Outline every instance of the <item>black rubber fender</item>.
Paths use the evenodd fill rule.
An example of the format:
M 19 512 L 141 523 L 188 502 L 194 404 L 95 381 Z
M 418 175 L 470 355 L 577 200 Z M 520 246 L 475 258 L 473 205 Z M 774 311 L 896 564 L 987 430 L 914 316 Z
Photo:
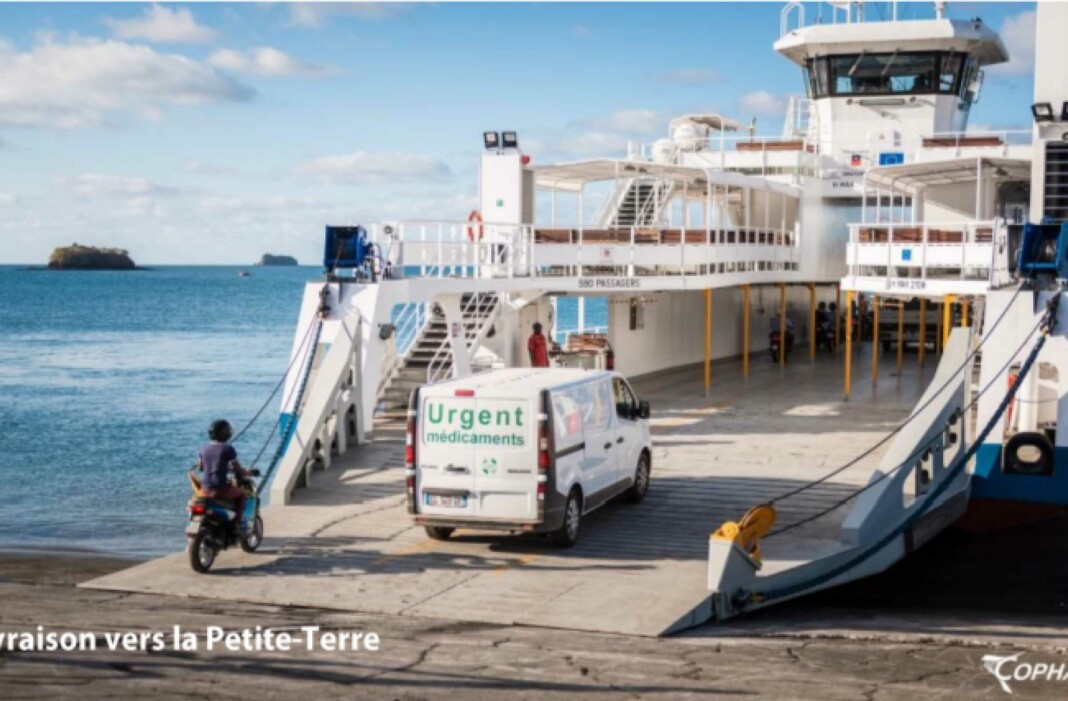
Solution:
M 1033 476 L 1048 476 L 1053 474 L 1054 466 L 1054 447 L 1045 434 L 1036 432 L 1021 432 L 1012 436 L 1003 448 L 1003 469 L 1004 473 Z M 1018 451 L 1024 447 L 1033 447 L 1039 450 L 1040 454 L 1037 461 L 1026 461 L 1019 458 Z

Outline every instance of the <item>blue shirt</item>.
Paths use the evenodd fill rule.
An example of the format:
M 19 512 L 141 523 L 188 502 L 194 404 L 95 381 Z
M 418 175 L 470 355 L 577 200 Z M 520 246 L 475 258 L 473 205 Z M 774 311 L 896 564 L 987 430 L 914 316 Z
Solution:
M 199 454 L 204 474 L 202 488 L 212 490 L 220 489 L 227 486 L 231 462 L 237 459 L 236 450 L 229 443 L 217 443 L 213 442 L 206 444 L 200 449 Z

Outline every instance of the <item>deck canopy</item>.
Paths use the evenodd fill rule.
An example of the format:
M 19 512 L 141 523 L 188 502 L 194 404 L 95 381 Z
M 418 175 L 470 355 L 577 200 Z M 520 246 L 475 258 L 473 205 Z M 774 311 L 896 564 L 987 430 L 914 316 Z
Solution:
M 1021 159 L 990 157 L 979 157 L 916 163 L 872 168 L 865 176 L 866 189 L 879 188 L 893 192 L 910 193 L 914 194 L 924 187 L 950 185 L 964 183 L 974 183 L 978 180 L 1027 181 L 1031 176 L 1031 161 Z
M 695 194 L 706 192 L 710 183 L 713 189 L 728 188 L 764 191 L 787 197 L 800 198 L 800 189 L 791 185 L 717 169 L 639 161 L 610 159 L 594 159 L 590 160 L 541 166 L 534 169 L 536 186 L 540 189 L 579 193 L 587 184 L 633 178 L 645 178 L 674 183 L 679 191 L 687 190 Z

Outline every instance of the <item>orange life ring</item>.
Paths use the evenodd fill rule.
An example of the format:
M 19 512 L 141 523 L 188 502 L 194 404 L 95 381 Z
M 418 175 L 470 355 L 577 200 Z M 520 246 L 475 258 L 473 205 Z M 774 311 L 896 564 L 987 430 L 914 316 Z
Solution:
M 476 227 L 470 224 L 467 227 L 467 235 L 470 241 L 474 242 L 483 238 L 484 228 L 482 224 L 483 220 L 482 216 L 478 210 L 471 210 L 467 218 L 467 222 L 478 222 L 476 235 Z

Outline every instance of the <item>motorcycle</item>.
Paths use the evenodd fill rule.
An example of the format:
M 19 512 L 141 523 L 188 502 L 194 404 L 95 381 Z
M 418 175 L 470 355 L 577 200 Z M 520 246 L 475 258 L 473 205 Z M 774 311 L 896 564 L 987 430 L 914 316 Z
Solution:
M 835 343 L 835 339 L 833 326 L 827 322 L 819 322 L 816 328 L 816 345 L 817 349 L 823 348 L 832 353 L 836 351 Z
M 201 483 L 194 471 L 190 470 L 189 477 L 194 494 L 188 505 L 189 520 L 186 527 L 187 551 L 192 569 L 198 573 L 206 573 L 211 569 L 218 552 L 238 544 L 244 552 L 253 553 L 262 545 L 264 528 L 259 512 L 259 501 L 254 482 L 249 478 L 237 478 L 238 486 L 245 492 L 245 519 L 252 524 L 247 533 L 242 534 L 240 526 L 241 518 L 236 512 L 234 502 L 205 497 L 202 492 Z M 249 477 L 260 477 L 260 471 L 253 469 L 248 472 Z
M 780 357 L 780 334 L 777 330 L 771 332 L 769 336 L 769 350 L 772 361 L 778 364 Z M 788 360 L 793 348 L 793 335 L 789 330 L 786 334 L 786 343 L 784 360 Z

